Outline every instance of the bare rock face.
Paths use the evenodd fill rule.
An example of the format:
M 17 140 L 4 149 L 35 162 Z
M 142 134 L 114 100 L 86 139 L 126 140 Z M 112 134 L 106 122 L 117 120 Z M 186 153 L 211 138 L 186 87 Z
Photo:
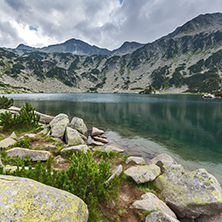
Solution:
M 17 147 L 6 151 L 7 155 L 11 157 L 13 157 L 17 156 L 21 158 L 22 159 L 23 159 L 27 156 L 31 156 L 29 157 L 33 160 L 31 161 L 38 161 L 38 160 L 42 161 L 46 161 L 50 156 L 51 155 L 50 152 L 46 151 L 38 150 L 33 150 L 22 148 Z
M 19 177 L 0 175 L 0 202 L 5 204 L 0 204 L 0 221 L 64 221 L 83 222 L 87 222 L 88 218 L 88 209 L 86 204 L 78 197 L 72 194 L 62 190 L 45 185 L 30 179 Z
M 63 139 L 64 134 L 67 126 L 69 122 L 69 119 L 67 115 L 62 113 L 58 115 L 50 122 L 49 127 L 50 125 L 50 132 L 51 136 L 57 137 L 61 139 Z
M 155 195 L 152 193 L 149 192 L 143 195 L 142 196 L 143 200 L 138 200 L 133 203 L 130 207 L 131 208 L 146 210 L 151 211 L 158 211 L 158 210 L 167 214 L 174 218 L 176 218 L 176 216 L 174 212 L 161 200 Z
M 163 165 L 163 174 L 158 177 L 155 181 L 159 188 L 168 205 L 176 212 L 179 217 L 185 217 L 194 219 L 202 215 L 214 215 L 222 213 L 222 191 L 220 185 L 214 176 L 210 174 L 204 169 L 200 169 L 190 172 L 184 169 L 181 165 L 177 164 L 172 164 L 168 165 Z
M 157 166 L 153 164 L 152 165 L 136 166 L 131 167 L 124 172 L 126 175 L 130 177 L 138 184 L 144 183 L 155 180 L 156 178 L 160 173 L 160 168 Z

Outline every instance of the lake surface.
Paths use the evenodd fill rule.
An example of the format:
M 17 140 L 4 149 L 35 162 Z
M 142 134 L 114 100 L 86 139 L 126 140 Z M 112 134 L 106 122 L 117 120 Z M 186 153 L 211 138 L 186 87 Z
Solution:
M 65 113 L 71 118 L 75 116 L 83 118 L 88 127 L 94 126 L 104 129 L 109 140 L 113 143 L 123 148 L 128 152 L 143 156 L 144 158 L 149 159 L 161 153 L 167 153 L 173 157 L 187 169 L 191 170 L 199 168 L 204 168 L 216 176 L 221 183 L 222 181 L 222 100 L 201 99 L 201 96 L 191 95 L 150 95 L 128 94 L 101 94 L 79 93 L 51 93 L 47 94 L 11 94 L 6 96 L 15 99 L 14 106 L 21 106 L 28 100 L 36 110 L 47 114 L 54 115 L 61 113 Z

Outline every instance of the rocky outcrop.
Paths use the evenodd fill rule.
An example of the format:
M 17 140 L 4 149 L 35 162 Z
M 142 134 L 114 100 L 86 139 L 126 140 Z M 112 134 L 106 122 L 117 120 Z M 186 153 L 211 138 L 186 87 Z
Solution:
M 50 152 L 46 151 L 38 150 L 33 150 L 22 148 L 17 147 L 6 151 L 7 155 L 11 157 L 15 157 L 17 156 L 21 158 L 22 159 L 23 159 L 29 155 L 32 160 L 33 161 L 38 161 L 38 160 L 42 161 L 46 161 L 50 156 L 51 155 Z
M 168 205 L 176 212 L 178 216 L 182 217 L 195 218 L 199 217 L 201 215 L 209 215 L 218 214 L 222 212 L 222 193 L 220 185 L 214 176 L 213 176 L 203 169 L 200 169 L 190 172 L 184 169 L 181 165 L 177 164 L 173 164 L 169 165 L 163 165 L 163 174 L 158 177 L 155 181 L 159 188 Z
M 67 115 L 62 113 L 58 115 L 50 122 L 49 127 L 50 125 L 50 135 L 56 137 L 61 138 L 59 139 L 63 139 L 64 135 L 64 133 L 69 122 L 69 119 Z
M 0 221 L 64 221 L 83 222 L 87 222 L 88 218 L 88 210 L 87 206 L 81 199 L 74 195 L 65 191 L 60 190 L 40 183 L 26 178 L 17 177 L 0 175 L 0 202 L 5 204 L 0 204 Z
M 165 213 L 169 215 L 174 218 L 176 218 L 176 216 L 174 212 L 161 200 L 155 195 L 152 193 L 148 192 L 148 193 L 142 195 L 142 200 L 138 200 L 133 203 L 130 207 L 131 208 L 140 209 L 150 211 L 160 211 Z
M 66 127 L 65 136 L 65 142 L 69 145 L 77 145 L 84 144 L 84 142 L 78 131 L 70 127 Z
M 124 172 L 126 175 L 130 177 L 138 184 L 144 183 L 155 180 L 156 178 L 160 173 L 160 168 L 157 166 L 153 164 L 151 165 L 139 166 L 135 166 L 131 167 Z
M 157 212 L 153 212 L 147 216 L 145 222 L 180 222 L 180 221 L 173 217 L 172 217 L 169 215 L 165 213 L 160 211 L 155 211 Z

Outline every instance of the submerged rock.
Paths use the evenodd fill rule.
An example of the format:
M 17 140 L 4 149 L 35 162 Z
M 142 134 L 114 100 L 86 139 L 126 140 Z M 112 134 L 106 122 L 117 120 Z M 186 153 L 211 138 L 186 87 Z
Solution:
M 220 185 L 214 176 L 210 174 L 204 169 L 200 169 L 190 172 L 184 169 L 181 165 L 177 164 L 173 164 L 169 165 L 164 165 L 163 167 L 164 173 L 156 179 L 157 186 L 161 189 L 161 193 L 170 207 L 181 217 L 196 218 L 202 215 L 209 215 L 218 214 L 222 212 L 222 193 Z
M 135 166 L 131 167 L 124 172 L 126 175 L 130 177 L 138 184 L 144 183 L 155 180 L 156 178 L 160 173 L 160 168 L 157 166 L 153 164 L 151 165 L 139 166 Z
M 45 185 L 30 179 L 10 176 L 0 175 L 0 202 L 5 204 L 0 204 L 0 221 L 64 221 L 83 222 L 87 222 L 88 218 L 88 209 L 86 204 L 78 197 L 72 194 L 62 190 Z

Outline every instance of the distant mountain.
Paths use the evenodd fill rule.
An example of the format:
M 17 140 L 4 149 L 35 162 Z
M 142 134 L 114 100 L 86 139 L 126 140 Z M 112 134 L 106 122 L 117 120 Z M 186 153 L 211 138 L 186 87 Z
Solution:
M 60 44 L 50 46 L 39 49 L 23 45 L 19 45 L 13 52 L 6 49 L 0 49 L 0 92 L 111 92 L 116 92 L 137 93 L 142 91 L 147 92 L 149 88 L 170 92 L 214 92 L 222 89 L 222 13 L 209 14 L 200 15 L 184 24 L 184 25 L 175 29 L 175 31 L 151 43 L 143 44 L 132 42 L 126 42 L 118 49 L 111 51 L 92 46 L 79 40 L 72 39 Z
M 87 43 L 83 41 L 79 40 L 72 38 L 74 39 L 67 40 L 66 42 L 59 44 L 50 45 L 46 47 L 40 48 L 36 48 L 32 47 L 22 44 L 18 45 L 18 47 L 12 51 L 21 55 L 24 53 L 36 51 L 44 52 L 49 53 L 56 53 L 54 52 L 63 53 L 71 53 L 77 55 L 105 55 L 109 56 L 114 55 L 121 55 L 133 52 L 135 50 L 143 46 L 144 44 L 139 43 L 135 42 L 126 42 L 119 48 L 115 50 L 111 51 L 107 49 L 96 47 L 98 46 L 92 46 Z

